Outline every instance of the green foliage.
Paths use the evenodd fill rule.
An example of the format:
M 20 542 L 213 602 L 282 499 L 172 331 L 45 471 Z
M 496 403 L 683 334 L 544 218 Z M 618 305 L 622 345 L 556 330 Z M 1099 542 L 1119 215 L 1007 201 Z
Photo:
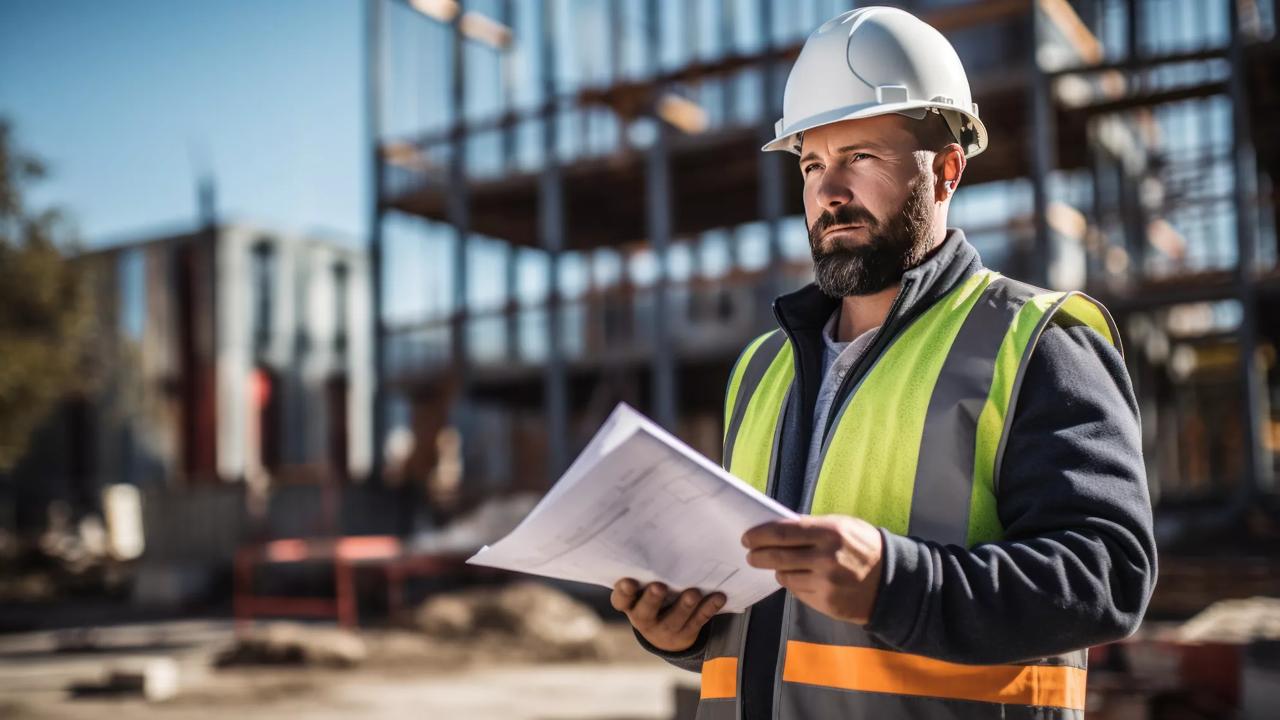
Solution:
M 78 388 L 89 315 L 88 296 L 80 270 L 63 253 L 69 245 L 60 215 L 51 209 L 33 213 L 24 206 L 22 190 L 46 173 L 42 163 L 12 147 L 10 124 L 0 118 L 0 473 L 13 467 L 25 451 L 31 435 L 63 398 Z

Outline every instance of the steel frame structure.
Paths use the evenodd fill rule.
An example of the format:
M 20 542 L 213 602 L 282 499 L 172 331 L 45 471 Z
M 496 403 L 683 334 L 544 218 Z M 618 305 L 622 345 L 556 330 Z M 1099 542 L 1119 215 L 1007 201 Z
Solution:
M 1262 168 L 1251 138 L 1259 109 L 1277 101 L 1267 63 L 1275 60 L 1277 40 L 1243 36 L 1240 3 L 1231 1 L 1228 45 L 1172 51 L 1145 51 L 1141 41 L 1147 21 L 1142 10 L 1152 0 L 977 0 L 967 5 L 923 12 L 924 17 L 945 32 L 989 25 L 1014 28 L 1032 38 L 1016 72 L 993 83 L 1000 91 L 993 100 L 980 94 L 985 116 L 1007 117 L 1025 143 L 1026 153 L 1005 153 L 974 164 L 976 180 L 1025 176 L 1032 186 L 1032 242 L 1026 255 L 1034 260 L 1051 257 L 1054 231 L 1049 222 L 1054 173 L 1068 168 L 1091 173 L 1096 194 L 1104 168 L 1080 151 L 1101 119 L 1154 110 L 1189 98 L 1225 97 L 1233 110 L 1232 164 L 1236 262 L 1219 272 L 1180 275 L 1173 283 L 1143 276 L 1140 269 L 1149 244 L 1140 175 L 1121 177 L 1121 239 L 1140 271 L 1125 288 L 1110 279 L 1089 277 L 1086 290 L 1105 299 L 1121 317 L 1168 306 L 1215 299 L 1235 299 L 1244 313 L 1233 335 L 1240 354 L 1237 372 L 1245 414 L 1246 452 L 1244 478 L 1230 504 L 1241 509 L 1270 494 L 1273 461 L 1264 439 L 1263 372 L 1258 365 L 1260 295 L 1276 285 L 1258 266 L 1258 214 L 1276 199 L 1258 195 L 1258 172 L 1274 173 L 1278 162 L 1268 155 Z M 458 119 L 442 133 L 416 138 L 418 148 L 448 143 L 447 187 L 432 197 L 394 191 L 386 182 L 388 167 L 379 111 L 383 90 L 382 43 L 383 5 L 402 0 L 370 0 L 367 25 L 369 148 L 374 197 L 370 232 L 379 374 L 374 447 L 381 448 L 388 386 L 381 302 L 385 257 L 383 223 L 389 212 L 406 212 L 443 220 L 453 227 L 461 249 L 473 231 L 528 233 L 472 214 L 476 193 L 507 193 L 516 198 L 520 178 L 483 187 L 467 176 L 467 140 L 482 133 L 498 132 L 506 149 L 521 119 L 540 118 L 545 148 L 555 148 L 559 140 L 555 113 L 565 106 L 607 106 L 654 129 L 651 142 L 628 160 L 622 154 L 612 165 L 633 167 L 644 196 L 634 215 L 650 247 L 661 258 L 677 233 L 700 227 L 676 196 L 684 177 L 696 170 L 696 150 L 658 115 L 655 100 L 665 89 L 750 68 L 760 69 L 766 98 L 779 96 L 778 73 L 799 52 L 796 45 L 777 46 L 768 41 L 756 52 L 695 61 L 674 70 L 655 69 L 648 77 L 571 91 L 556 86 L 554 73 L 543 73 L 544 102 L 524 114 L 508 112 L 480 122 Z M 548 353 L 541 379 L 549 442 L 547 475 L 554 479 L 569 461 L 570 366 L 561 343 L 561 300 L 555 280 L 560 255 L 583 242 L 567 208 L 591 176 L 587 161 L 566 163 L 547 152 L 548 159 L 525 185 L 534 189 L 534 210 L 510 222 L 537 229 L 511 243 L 537 244 L 550 258 Z M 1039 52 L 1048 34 L 1064 32 L 1058 20 L 1073 7 L 1092 5 L 1098 15 L 1117 2 L 1124 8 L 1127 54 L 1121 59 L 1099 55 L 1064 66 L 1047 67 Z M 752 178 L 741 183 L 755 207 L 743 211 L 767 227 L 768 263 L 760 282 L 766 297 L 781 289 L 783 260 L 778 228 L 780 218 L 795 211 L 794 186 L 776 154 L 758 154 Z M 455 254 L 450 380 L 460 398 L 469 396 L 474 376 L 467 349 L 467 252 Z M 651 413 L 665 426 L 675 428 L 679 413 L 681 359 L 673 352 L 652 352 L 648 358 Z M 1229 64 L 1228 74 L 1170 88 L 1143 82 L 1161 69 L 1194 62 Z M 672 287 L 662 272 L 654 285 L 653 348 L 670 347 Z M 1062 103 L 1057 88 L 1072 79 L 1105 86 L 1107 76 L 1123 78 L 1124 92 L 1102 93 L 1081 106 Z M 466 78 L 464 36 L 457 18 L 452 23 L 451 102 L 461 108 Z M 772 124 L 762 118 L 751 133 L 726 130 L 708 141 L 739 149 L 758 146 L 771 136 Z M 648 55 L 657 55 L 658 2 L 646 0 Z M 542 67 L 555 67 L 557 42 L 542 42 Z M 548 0 L 540 4 L 544 34 L 555 36 Z M 1030 281 L 1047 284 L 1043 262 L 1032 262 Z M 757 0 L 758 21 L 767 27 L 772 3 Z M 503 0 L 500 21 L 510 22 L 511 0 Z M 611 27 L 619 22 L 611 4 Z M 1280 16 L 1274 0 L 1270 18 Z

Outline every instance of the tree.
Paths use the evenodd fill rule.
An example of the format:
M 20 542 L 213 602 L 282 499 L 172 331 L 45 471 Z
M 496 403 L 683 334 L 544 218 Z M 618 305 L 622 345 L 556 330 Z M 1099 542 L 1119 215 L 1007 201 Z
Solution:
M 88 294 L 78 268 L 67 258 L 74 245 L 61 214 L 56 210 L 29 211 L 23 203 L 22 190 L 45 175 L 43 163 L 13 147 L 10 123 L 0 118 L 0 474 L 12 468 L 25 452 L 31 435 L 66 395 L 78 389 L 83 343 L 88 327 Z

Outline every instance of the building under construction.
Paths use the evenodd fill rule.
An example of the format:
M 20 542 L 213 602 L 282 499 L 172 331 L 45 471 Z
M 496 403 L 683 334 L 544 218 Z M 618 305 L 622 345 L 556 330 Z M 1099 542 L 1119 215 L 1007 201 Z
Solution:
M 376 197 L 372 242 L 379 339 L 378 443 L 412 432 L 408 472 L 427 477 L 442 459 L 436 441 L 455 428 L 463 437 L 466 494 L 547 488 L 618 400 L 630 402 L 713 458 L 719 458 L 723 392 L 731 364 L 751 337 L 772 326 L 770 299 L 811 279 L 799 174 L 782 156 L 758 151 L 772 136 L 788 69 L 807 33 L 851 4 L 834 0 L 434 0 L 372 0 L 368 18 L 369 114 Z M 1275 351 L 1280 284 L 1277 262 L 1277 181 L 1280 177 L 1280 58 L 1275 0 L 920 0 L 897 3 L 943 31 L 961 56 L 992 140 L 990 149 L 969 164 L 950 216 L 997 271 L 1056 289 L 1082 289 L 1107 303 L 1120 325 L 1140 402 L 1148 469 L 1162 543 L 1169 549 L 1237 546 L 1253 557 L 1276 555 L 1272 478 L 1280 439 Z M 1166 611 L 1192 610 L 1180 606 L 1178 571 L 1201 586 L 1207 572 L 1276 592 L 1267 573 L 1240 572 L 1244 559 L 1211 567 L 1163 562 Z

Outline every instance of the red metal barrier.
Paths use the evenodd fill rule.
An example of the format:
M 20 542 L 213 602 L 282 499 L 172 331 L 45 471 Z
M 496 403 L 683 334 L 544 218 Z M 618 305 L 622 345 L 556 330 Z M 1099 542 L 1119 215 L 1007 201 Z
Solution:
M 355 536 L 332 539 L 310 538 L 288 538 L 240 548 L 235 555 L 234 567 L 233 612 L 238 632 L 247 629 L 254 618 L 262 616 L 280 616 L 334 618 L 341 626 L 351 628 L 359 624 L 355 579 L 356 568 L 371 567 L 380 570 L 387 584 L 389 613 L 396 614 L 402 608 L 404 580 L 409 577 L 435 577 L 466 570 L 465 554 L 448 553 L 434 554 L 416 554 L 406 551 L 399 539 L 391 536 Z M 255 570 L 262 566 L 301 563 L 331 563 L 334 571 L 334 596 L 330 598 L 258 595 L 254 591 Z

